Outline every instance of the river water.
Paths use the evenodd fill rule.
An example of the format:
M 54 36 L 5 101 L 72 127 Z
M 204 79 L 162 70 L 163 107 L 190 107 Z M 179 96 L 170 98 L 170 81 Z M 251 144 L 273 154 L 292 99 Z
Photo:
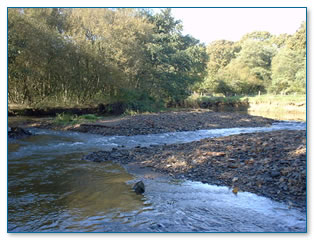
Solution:
M 228 188 L 188 181 L 180 181 L 161 175 L 127 167 L 128 172 L 121 166 L 110 162 L 96 163 L 82 160 L 82 156 L 97 150 L 108 150 L 121 147 L 128 148 L 161 144 L 181 143 L 199 140 L 203 138 L 225 136 L 234 134 L 278 130 L 283 129 L 304 130 L 306 125 L 301 122 L 280 122 L 269 127 L 220 129 L 133 136 L 103 136 L 73 132 L 66 132 L 37 129 L 29 129 L 36 135 L 19 140 L 10 141 L 8 145 L 8 232 L 15 232 L 302 232 L 306 231 L 306 217 L 305 213 L 269 199 L 245 192 L 239 192 L 236 196 Z M 132 184 L 141 178 L 144 182 L 146 187 L 145 195 L 136 195 L 132 190 Z

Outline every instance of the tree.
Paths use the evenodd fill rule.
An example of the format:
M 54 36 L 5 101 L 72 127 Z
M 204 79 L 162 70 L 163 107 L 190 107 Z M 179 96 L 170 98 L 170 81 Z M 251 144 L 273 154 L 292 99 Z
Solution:
M 285 46 L 280 49 L 278 53 L 274 58 L 272 64 L 272 80 L 271 91 L 276 94 L 281 93 L 287 94 L 294 93 L 300 93 L 304 94 L 306 91 L 306 24 L 303 22 L 297 32 L 290 37 L 286 42 Z
M 226 67 L 231 61 L 231 60 L 235 58 L 237 53 L 240 51 L 240 47 L 238 45 L 231 41 L 222 40 L 218 40 L 213 42 L 207 46 L 206 51 L 208 55 L 209 59 L 206 70 L 207 74 L 203 82 L 197 85 L 197 90 L 201 92 L 214 92 L 217 84 L 218 75 L 218 71 Z
M 253 31 L 253 32 L 245 34 L 241 39 L 240 41 L 241 45 L 248 40 L 253 41 L 262 42 L 269 41 L 272 37 L 272 36 L 269 32 L 265 31 Z
M 149 20 L 155 26 L 152 41 L 146 45 L 148 54 L 150 56 L 152 67 L 151 83 L 152 95 L 158 99 L 168 102 L 178 103 L 189 95 L 191 87 L 197 82 L 202 81 L 204 75 L 207 58 L 207 55 L 205 51 L 205 46 L 199 44 L 199 41 L 188 35 L 184 36 L 181 34 L 182 26 L 179 21 L 176 20 L 172 17 L 170 9 L 166 9 L 157 14 L 149 16 Z
M 271 91 L 276 94 L 281 93 L 287 94 L 292 93 L 306 93 L 306 62 L 305 51 L 294 51 L 288 48 L 284 48 L 274 57 L 272 65 L 272 77 L 273 81 L 271 87 Z
M 222 67 L 217 71 L 216 77 L 212 85 L 215 91 L 219 91 L 222 85 L 224 90 L 223 94 L 227 95 L 234 94 L 255 94 L 260 91 L 265 92 L 271 81 L 271 61 L 276 52 L 276 49 L 270 45 L 268 40 L 271 36 L 266 33 L 267 39 L 262 33 L 262 37 L 254 31 L 253 38 L 251 34 L 245 35 L 247 36 L 241 40 L 241 49 L 235 56 L 226 66 Z M 226 88 L 230 92 L 226 94 Z M 256 35 L 259 36 L 257 39 Z
M 289 38 L 287 42 L 287 46 L 289 49 L 298 51 L 299 50 L 305 50 L 306 48 L 306 23 L 304 22 L 303 21 L 300 27 L 296 32 L 296 33 L 291 36 L 291 38 Z
M 51 88 L 54 83 L 51 74 L 51 69 L 56 67 L 56 58 L 63 59 L 64 45 L 63 39 L 59 35 L 59 29 L 53 26 L 52 20 L 48 26 L 45 22 L 37 20 L 39 17 L 46 19 L 51 17 L 54 12 L 50 9 L 9 9 L 8 14 L 8 51 L 9 91 L 9 101 L 25 103 L 39 102 L 53 91 Z
M 207 57 L 204 46 L 191 36 L 182 36 L 182 25 L 172 17 L 170 8 L 156 14 L 140 9 L 111 9 L 99 8 L 95 9 L 37 8 L 21 9 L 9 9 L 8 34 L 9 92 L 9 103 L 23 103 L 31 105 L 50 103 L 61 104 L 84 104 L 96 102 L 122 102 L 134 106 L 134 101 L 151 103 L 157 100 L 160 102 L 179 101 L 187 96 L 190 88 L 195 82 L 202 81 Z

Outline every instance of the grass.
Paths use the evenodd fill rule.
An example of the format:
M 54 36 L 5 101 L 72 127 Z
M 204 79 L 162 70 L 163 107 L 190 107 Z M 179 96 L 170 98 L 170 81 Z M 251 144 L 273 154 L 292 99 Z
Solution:
M 306 95 L 272 95 L 268 94 L 264 95 L 248 96 L 232 96 L 228 97 L 214 96 L 201 96 L 196 94 L 191 96 L 185 101 L 185 105 L 190 107 L 197 106 L 201 103 L 203 102 L 215 104 L 216 103 L 223 103 L 227 104 L 232 103 L 239 103 L 260 104 L 268 104 L 287 105 L 305 103 L 306 99 Z
M 196 94 L 194 94 L 186 99 L 184 102 L 184 107 L 189 108 L 202 108 L 205 106 L 213 106 L 219 104 L 227 105 L 236 104 L 243 104 L 247 105 L 248 103 L 248 97 L 246 96 L 232 96 L 228 97 L 216 96 L 200 96 Z
M 141 114 L 149 114 L 159 112 L 184 111 L 189 111 L 202 108 L 223 111 L 242 111 L 240 110 L 246 111 L 266 113 L 276 112 L 277 115 L 280 111 L 281 115 L 290 114 L 296 114 L 301 116 L 300 118 L 305 119 L 306 107 L 306 95 L 272 95 L 268 94 L 264 95 L 248 96 L 232 96 L 228 97 L 218 96 L 202 96 L 195 94 L 186 99 L 183 103 L 178 106 L 168 107 L 169 108 L 161 107 L 147 107 L 146 101 L 137 103 L 136 105 L 141 107 L 142 111 L 128 107 L 122 116 L 131 116 Z M 77 115 L 64 112 L 55 117 L 52 122 L 59 125 L 73 125 L 88 122 L 94 122 L 100 119 L 106 118 L 107 116 L 100 117 L 94 114 Z M 21 105 L 16 105 L 10 104 L 8 108 L 23 109 L 28 107 Z M 81 108 L 84 106 L 75 106 Z M 68 105 L 67 108 L 73 107 Z
M 262 95 L 258 96 L 259 95 L 255 96 L 248 97 L 249 101 L 249 103 L 255 104 L 259 104 L 266 103 L 270 104 L 274 103 L 282 105 L 294 104 L 305 103 L 306 101 L 306 95 Z
M 61 125 L 72 125 L 85 122 L 94 122 L 100 119 L 102 119 L 102 117 L 97 116 L 93 114 L 88 114 L 77 116 L 79 115 L 66 113 L 60 113 L 62 114 L 57 114 L 57 115 L 54 120 L 54 123 Z

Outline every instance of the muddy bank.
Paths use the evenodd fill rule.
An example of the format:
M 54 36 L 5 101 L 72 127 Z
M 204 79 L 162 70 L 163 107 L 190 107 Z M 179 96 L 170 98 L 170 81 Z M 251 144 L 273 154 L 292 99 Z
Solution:
M 40 120 L 27 123 L 27 126 L 49 128 L 59 130 L 68 130 L 91 133 L 107 136 L 114 135 L 129 136 L 147 134 L 153 134 L 170 132 L 193 131 L 203 129 L 231 128 L 236 127 L 256 127 L 269 126 L 276 121 L 275 120 L 244 114 L 231 112 L 214 112 L 206 110 L 197 110 L 193 111 L 188 111 L 170 112 L 134 115 L 134 116 L 117 117 L 110 119 L 105 119 L 94 122 L 89 122 L 73 125 L 57 125 L 51 120 Z
M 51 116 L 55 116 L 58 114 L 64 113 L 81 115 L 84 114 L 96 114 L 105 115 L 109 114 L 118 115 L 124 113 L 126 109 L 127 105 L 121 102 L 116 102 L 111 104 L 98 104 L 97 106 L 81 107 L 45 107 L 41 108 L 31 107 L 13 106 L 9 106 L 8 112 L 8 116 L 29 116 L 36 117 Z
M 146 148 L 137 148 L 129 150 L 116 150 L 109 152 L 102 151 L 83 157 L 87 160 L 98 162 L 109 160 L 124 164 L 135 163 L 142 167 L 151 167 L 154 171 L 166 173 L 176 178 L 182 178 L 212 184 L 227 186 L 233 189 L 235 194 L 238 191 L 246 191 L 271 198 L 271 199 L 284 202 L 294 207 L 305 209 L 306 205 L 306 138 L 305 131 L 275 131 L 277 132 L 243 134 L 225 137 L 210 139 L 205 139 L 200 141 L 183 144 L 176 144 Z

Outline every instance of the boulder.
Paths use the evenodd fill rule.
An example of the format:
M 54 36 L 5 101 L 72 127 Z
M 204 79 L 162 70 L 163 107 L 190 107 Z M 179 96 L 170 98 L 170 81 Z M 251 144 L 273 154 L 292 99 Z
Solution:
M 145 187 L 143 182 L 141 181 L 138 182 L 133 185 L 133 189 L 136 193 L 137 194 L 143 194 L 145 191 Z
M 20 138 L 28 136 L 29 136 L 33 135 L 28 131 L 22 128 L 18 127 L 11 127 L 10 129 L 9 127 L 8 136 L 11 138 Z

